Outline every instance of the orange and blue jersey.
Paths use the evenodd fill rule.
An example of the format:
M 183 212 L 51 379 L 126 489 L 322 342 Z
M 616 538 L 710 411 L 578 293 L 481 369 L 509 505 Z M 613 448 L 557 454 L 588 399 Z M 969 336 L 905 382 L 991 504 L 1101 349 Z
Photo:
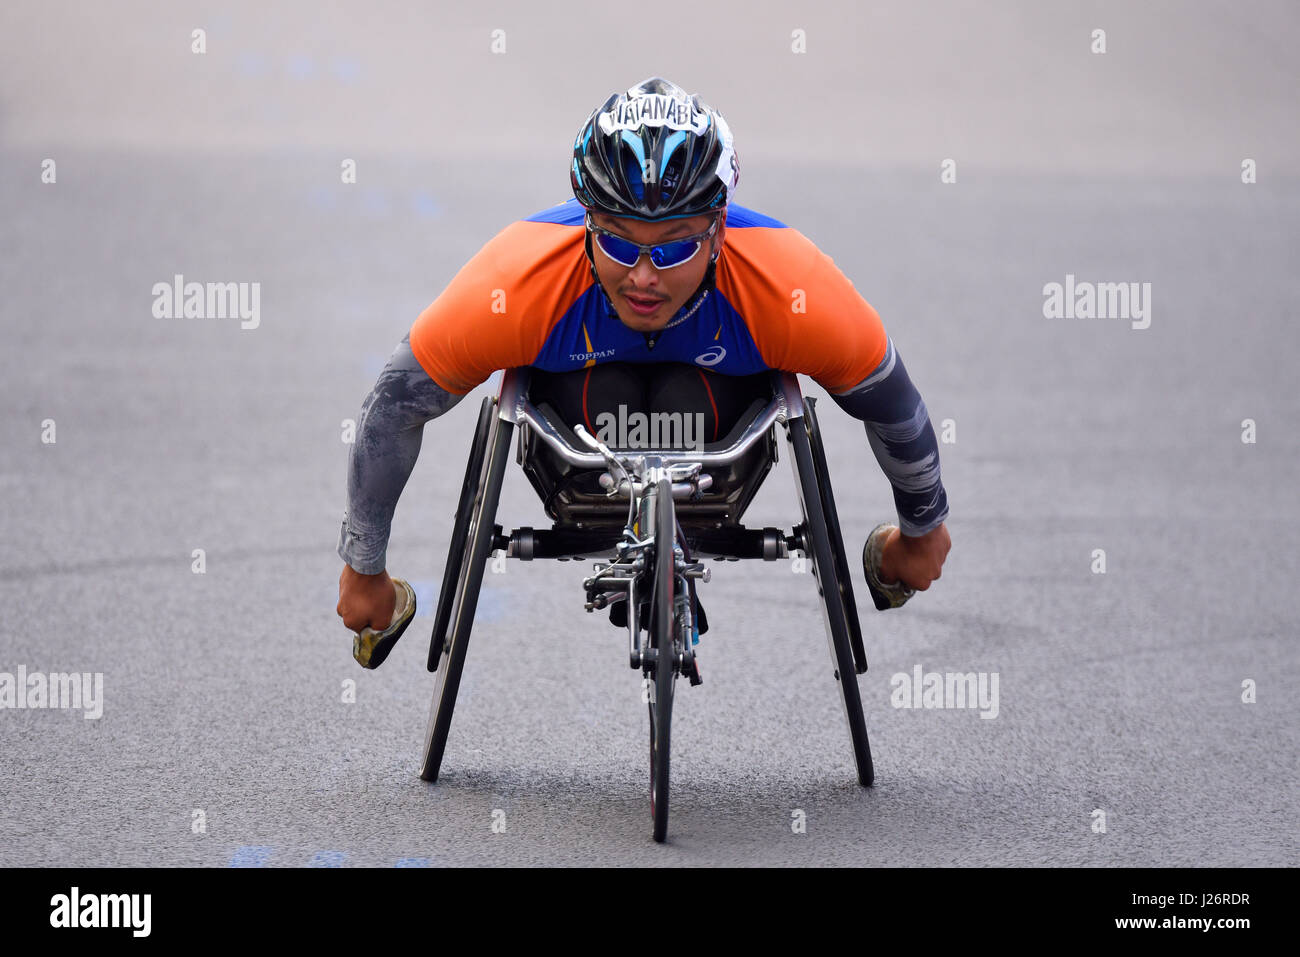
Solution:
M 799 232 L 781 222 L 735 204 L 728 207 L 725 238 L 716 265 L 715 288 L 689 319 L 651 338 L 620 323 L 602 288 L 594 282 L 585 253 L 584 209 L 574 199 L 507 226 L 458 272 L 445 291 L 418 317 L 410 332 L 411 349 L 422 367 L 446 391 L 464 395 L 499 369 L 525 365 L 551 372 L 572 371 L 603 362 L 677 362 L 707 367 L 717 374 L 739 376 L 777 369 L 806 374 L 832 393 L 844 393 L 865 380 L 885 357 L 887 336 L 879 317 L 827 255 Z

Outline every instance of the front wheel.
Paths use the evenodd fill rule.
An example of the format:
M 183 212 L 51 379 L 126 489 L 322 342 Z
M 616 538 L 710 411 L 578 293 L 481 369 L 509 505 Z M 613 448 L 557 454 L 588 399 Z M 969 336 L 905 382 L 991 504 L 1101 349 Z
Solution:
M 662 843 L 666 840 L 668 822 L 671 726 L 674 687 L 677 674 L 676 645 L 675 518 L 670 484 L 666 479 L 659 482 L 655 494 L 655 575 L 650 624 L 654 671 L 649 706 L 650 728 L 650 794 L 654 841 Z

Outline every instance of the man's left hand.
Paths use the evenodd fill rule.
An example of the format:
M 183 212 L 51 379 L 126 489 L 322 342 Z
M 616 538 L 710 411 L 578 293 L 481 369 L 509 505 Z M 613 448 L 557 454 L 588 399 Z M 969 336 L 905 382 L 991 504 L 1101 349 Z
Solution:
M 942 523 L 921 537 L 911 537 L 904 535 L 897 529 L 892 530 L 882 549 L 879 573 L 881 582 L 891 584 L 900 580 L 906 585 L 919 591 L 927 591 L 932 582 L 940 577 L 942 567 L 951 546 L 951 540 L 946 526 Z

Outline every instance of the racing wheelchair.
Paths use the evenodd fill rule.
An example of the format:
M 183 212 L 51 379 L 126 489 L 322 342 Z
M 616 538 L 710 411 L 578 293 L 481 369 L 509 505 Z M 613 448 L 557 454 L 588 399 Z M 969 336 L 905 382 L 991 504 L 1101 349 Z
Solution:
M 801 552 L 812 566 L 861 786 L 872 786 L 874 771 L 856 675 L 868 670 L 860 625 L 813 399 L 803 397 L 793 373 L 771 372 L 771 398 L 755 400 L 726 437 L 693 449 L 611 448 L 578 425 L 571 428 L 545 403 L 535 405 L 529 395 L 530 369 L 517 367 L 504 372 L 497 395 L 482 400 L 463 482 L 431 638 L 427 669 L 436 675 L 419 776 L 430 783 L 438 779 L 487 560 L 497 550 L 516 560 L 604 558 L 584 580 L 587 612 L 608 608 L 615 624 L 627 623 L 629 667 L 641 671 L 650 727 L 650 800 L 654 841 L 667 839 L 671 722 L 676 678 L 701 683 L 693 649 L 703 624 L 695 588 L 711 576 L 702 559 L 777 561 Z M 790 530 L 743 527 L 742 516 L 778 457 L 777 424 L 790 445 L 802 520 Z M 519 426 L 517 458 L 554 527 L 504 529 L 495 519 L 515 426 Z

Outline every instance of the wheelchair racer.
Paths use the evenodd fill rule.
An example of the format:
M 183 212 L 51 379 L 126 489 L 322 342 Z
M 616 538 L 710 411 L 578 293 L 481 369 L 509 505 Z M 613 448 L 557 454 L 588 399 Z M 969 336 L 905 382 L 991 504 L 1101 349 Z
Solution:
M 847 412 L 864 422 L 869 445 L 892 487 L 899 524 L 878 524 L 864 544 L 864 572 L 878 607 L 897 607 L 938 578 L 950 546 L 937 442 L 924 405 L 878 315 L 828 257 L 798 230 L 731 201 L 738 181 L 738 162 L 727 122 L 695 96 L 656 76 L 609 98 L 589 116 L 574 142 L 570 181 L 575 198 L 507 226 L 484 246 L 415 321 L 365 399 L 348 463 L 347 505 L 337 545 L 343 567 L 336 611 L 354 634 L 354 656 L 363 667 L 378 668 L 414 616 L 415 596 L 408 583 L 388 577 L 385 556 L 395 506 L 420 452 L 424 423 L 441 415 L 497 370 L 528 365 L 533 371 L 532 399 L 550 403 L 567 423 L 587 426 L 616 409 L 701 413 L 707 442 L 725 435 L 755 397 L 763 397 L 769 369 L 809 375 Z

